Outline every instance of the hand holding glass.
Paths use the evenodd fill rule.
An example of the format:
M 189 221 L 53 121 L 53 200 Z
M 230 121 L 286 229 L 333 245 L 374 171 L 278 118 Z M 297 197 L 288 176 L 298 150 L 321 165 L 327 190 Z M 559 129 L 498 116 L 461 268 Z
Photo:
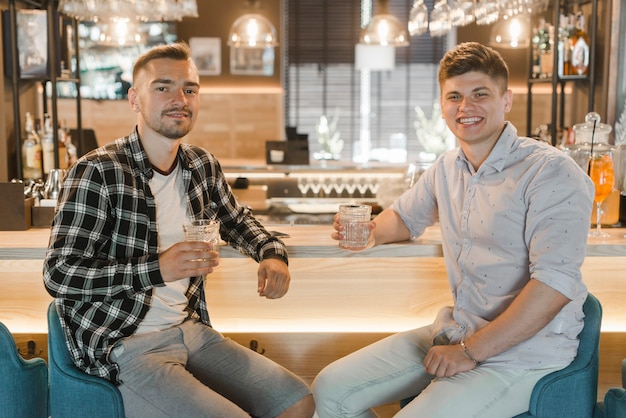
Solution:
M 220 224 L 218 220 L 210 220 L 203 219 L 199 220 L 195 220 L 183 225 L 185 233 L 186 241 L 199 241 L 211 243 L 211 252 L 216 254 L 212 256 L 219 260 L 219 252 L 220 236 L 219 232 Z M 199 261 L 203 261 L 202 259 L 198 259 Z
M 371 220 L 371 206 L 367 205 L 349 204 L 339 206 L 340 220 L 340 224 L 344 227 L 342 234 L 344 238 L 339 243 L 340 248 L 356 251 L 364 249 L 367 247 L 370 234 L 370 229 L 369 224 Z

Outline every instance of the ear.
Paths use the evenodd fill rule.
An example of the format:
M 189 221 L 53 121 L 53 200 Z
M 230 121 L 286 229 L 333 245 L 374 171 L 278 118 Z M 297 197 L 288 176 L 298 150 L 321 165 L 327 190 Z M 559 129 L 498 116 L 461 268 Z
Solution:
M 505 102 L 504 107 L 504 111 L 505 113 L 509 113 L 511 111 L 513 99 L 513 94 L 512 90 L 508 89 L 504 94 L 504 98 Z
M 439 103 L 439 107 L 441 115 L 441 119 L 445 120 L 445 117 L 443 111 L 443 97 L 442 99 L 441 94 L 440 92 Z
M 129 103 L 131 108 L 134 112 L 139 113 L 141 109 L 138 97 L 137 92 L 134 87 L 133 89 L 132 86 L 128 91 L 128 97 Z

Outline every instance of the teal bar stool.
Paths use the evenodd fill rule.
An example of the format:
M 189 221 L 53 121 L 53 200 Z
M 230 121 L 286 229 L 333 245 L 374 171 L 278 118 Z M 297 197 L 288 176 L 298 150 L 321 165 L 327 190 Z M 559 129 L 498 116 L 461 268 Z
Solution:
M 108 380 L 94 376 L 88 375 L 77 368 L 73 363 L 68 350 L 58 314 L 55 307 L 55 302 L 51 302 L 48 309 L 48 335 L 50 396 L 50 415 L 54 418 L 75 418 L 79 417 L 92 418 L 124 418 L 124 410 L 122 397 L 116 386 Z
M 596 414 L 596 418 L 622 418 L 626 417 L 626 359 L 622 359 L 622 387 L 614 387 L 609 389 L 605 395 L 603 401 L 598 404 L 601 414 Z
M 589 293 L 583 307 L 585 316 L 583 329 L 579 335 L 580 342 L 577 355 L 573 362 L 563 369 L 549 374 L 538 381 L 533 390 L 531 397 L 528 411 L 518 415 L 513 418 L 534 417 L 548 418 L 563 417 L 590 418 L 602 416 L 597 405 L 597 397 L 599 362 L 599 344 L 602 314 L 602 307 L 596 297 Z M 401 408 L 409 403 L 413 398 L 401 400 Z
M 39 418 L 48 418 L 48 368 L 45 361 L 41 358 L 36 358 L 25 360 L 19 354 L 13 337 L 5 325 L 0 322 L 0 417 Z

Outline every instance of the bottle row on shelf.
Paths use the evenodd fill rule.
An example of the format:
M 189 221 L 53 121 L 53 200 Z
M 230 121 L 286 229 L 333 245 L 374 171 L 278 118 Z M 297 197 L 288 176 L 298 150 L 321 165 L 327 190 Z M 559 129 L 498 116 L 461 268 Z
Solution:
M 541 17 L 537 27 L 533 28 L 532 45 L 532 72 L 531 77 L 536 79 L 551 78 L 554 73 L 554 54 L 557 53 L 557 67 L 556 71 L 559 77 L 574 76 L 586 76 L 589 70 L 591 45 L 585 26 L 585 18 L 581 11 L 575 14 L 561 14 L 556 32 L 556 40 L 554 26 Z
M 56 165 L 54 147 L 54 136 L 51 117 L 47 114 L 44 115 L 43 124 L 35 120 L 30 112 L 26 112 L 25 119 L 25 125 L 22 143 L 22 178 L 25 180 L 35 180 L 44 178 Z M 76 146 L 72 144 L 70 136 L 65 129 L 58 127 L 58 141 L 59 163 L 58 168 L 65 169 L 75 162 L 77 158 L 77 151 Z

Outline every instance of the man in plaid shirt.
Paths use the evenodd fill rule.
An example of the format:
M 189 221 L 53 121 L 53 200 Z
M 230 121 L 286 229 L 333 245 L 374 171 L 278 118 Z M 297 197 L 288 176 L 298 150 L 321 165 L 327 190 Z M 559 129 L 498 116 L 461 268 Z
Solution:
M 204 279 L 219 263 L 209 243 L 185 241 L 182 224 L 194 219 L 216 219 L 220 221 L 220 238 L 258 262 L 258 293 L 270 300 L 286 295 L 290 280 L 286 247 L 280 240 L 271 236 L 249 211 L 236 201 L 215 157 L 203 149 L 181 142 L 196 122 L 199 105 L 199 76 L 187 45 L 179 43 L 154 48 L 138 58 L 133 71 L 134 86 L 129 90 L 129 104 L 138 117 L 136 129 L 129 135 L 84 156 L 68 171 L 60 197 L 44 266 L 44 284 L 54 298 L 71 355 L 76 365 L 86 373 L 107 379 L 117 384 L 123 398 L 126 417 L 311 417 L 315 408 L 309 388 L 301 379 L 270 360 L 225 338 L 211 327 L 204 292 Z

